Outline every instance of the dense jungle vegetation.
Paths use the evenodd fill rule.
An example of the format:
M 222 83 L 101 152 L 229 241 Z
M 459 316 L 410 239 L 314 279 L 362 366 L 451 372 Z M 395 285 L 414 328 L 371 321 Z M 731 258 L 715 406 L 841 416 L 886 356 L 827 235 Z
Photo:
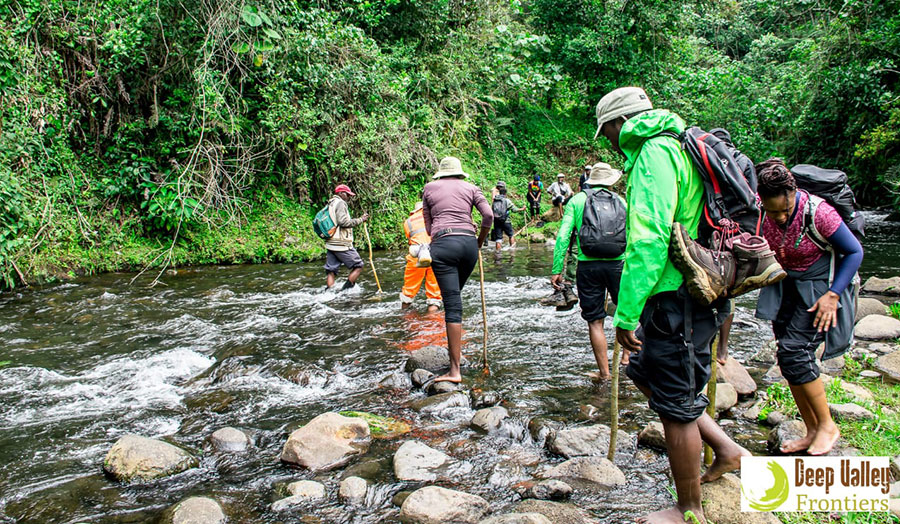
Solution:
M 321 253 L 320 242 L 311 233 L 310 218 L 336 183 L 347 182 L 361 195 L 351 209 L 375 214 L 369 228 L 377 246 L 397 245 L 402 234 L 399 225 L 442 156 L 456 154 L 485 190 L 502 178 L 523 193 L 526 176 L 564 171 L 575 177 L 584 161 L 618 161 L 602 141 L 593 141 L 593 106 L 606 90 L 623 85 L 645 86 L 657 106 L 676 110 L 691 124 L 728 127 L 738 146 L 756 160 L 777 154 L 793 162 L 810 162 L 846 170 L 866 206 L 897 205 L 897 182 L 900 177 L 900 2 L 871 0 L 711 0 L 676 2 L 655 0 L 0 0 L 0 272 L 4 288 L 84 272 L 191 264 L 298 260 Z

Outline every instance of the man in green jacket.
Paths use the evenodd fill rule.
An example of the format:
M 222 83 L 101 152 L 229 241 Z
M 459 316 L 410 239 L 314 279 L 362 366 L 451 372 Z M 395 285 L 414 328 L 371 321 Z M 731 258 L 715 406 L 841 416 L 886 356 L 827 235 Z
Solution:
M 620 278 L 622 273 L 624 254 L 611 258 L 599 258 L 588 256 L 583 252 L 578 234 L 583 224 L 585 207 L 588 197 L 587 193 L 582 190 L 570 199 L 566 205 L 555 243 L 551 283 L 554 287 L 559 288 L 563 282 L 562 274 L 571 241 L 574 237 L 577 258 L 576 283 L 582 318 L 588 322 L 590 341 L 599 372 L 593 375 L 600 379 L 608 379 L 610 375 L 607 351 L 608 346 L 604 330 L 604 320 L 607 316 L 606 307 L 608 293 L 614 302 L 618 303 Z M 597 163 L 592 169 L 582 189 L 593 190 L 604 190 L 616 183 L 621 177 L 622 173 L 611 168 L 607 163 Z M 618 195 L 610 192 L 610 196 L 621 201 L 621 216 L 615 217 L 624 225 L 625 217 L 624 213 L 625 203 Z M 627 356 L 622 363 L 628 364 Z
M 740 467 L 740 457 L 750 453 L 733 442 L 704 410 L 710 401 L 700 392 L 710 377 L 710 343 L 718 328 L 714 308 L 694 301 L 687 292 L 682 275 L 669 258 L 669 243 L 674 221 L 683 224 L 692 238 L 696 238 L 703 207 L 704 191 L 700 175 L 677 139 L 667 134 L 679 135 L 686 127 L 680 117 L 666 110 L 654 110 L 645 92 L 636 86 L 615 89 L 603 97 L 596 107 L 598 129 L 610 142 L 614 150 L 625 157 L 624 171 L 627 175 L 627 245 L 620 287 L 622 291 L 614 319 L 617 339 L 623 348 L 632 352 L 627 374 L 649 399 L 650 408 L 657 412 L 664 426 L 670 464 L 678 501 L 674 508 L 649 514 L 638 522 L 654 523 L 683 523 L 685 512 L 691 511 L 704 523 L 701 503 L 699 459 L 703 440 L 712 447 L 717 458 L 703 475 L 702 482 L 714 480 L 726 472 Z

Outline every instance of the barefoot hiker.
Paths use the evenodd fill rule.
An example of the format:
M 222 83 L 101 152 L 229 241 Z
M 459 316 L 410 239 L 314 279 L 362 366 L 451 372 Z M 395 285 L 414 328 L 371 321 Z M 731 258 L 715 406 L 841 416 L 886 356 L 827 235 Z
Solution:
M 604 322 L 606 315 L 607 292 L 614 302 L 618 302 L 619 288 L 625 249 L 625 231 L 626 205 L 619 195 L 608 190 L 623 174 L 604 163 L 598 163 L 593 168 L 581 191 L 566 204 L 554 249 L 551 283 L 555 288 L 561 288 L 563 280 L 562 271 L 571 239 L 575 239 L 577 255 L 576 285 L 583 319 L 588 322 L 590 341 L 599 372 L 591 375 L 604 380 L 610 378 Z M 594 205 L 590 209 L 586 206 L 589 202 Z M 602 233 L 597 236 L 589 231 Z M 602 235 L 608 230 L 611 235 Z
M 649 399 L 649 406 L 659 415 L 664 427 L 670 466 L 675 485 L 677 500 L 675 507 L 639 518 L 640 523 L 685 523 L 685 512 L 690 511 L 702 522 L 700 462 L 703 440 L 715 451 L 715 460 L 703 476 L 703 481 L 711 481 L 740 466 L 740 457 L 749 453 L 731 440 L 711 417 L 704 413 L 709 400 L 700 392 L 710 375 L 710 343 L 718 327 L 713 307 L 699 304 L 687 292 L 682 275 L 675 267 L 668 254 L 673 222 L 681 222 L 695 238 L 703 206 L 704 191 L 700 175 L 677 139 L 659 133 L 671 130 L 676 136 L 685 129 L 680 117 L 666 110 L 654 110 L 645 92 L 641 88 L 628 87 L 615 90 L 603 97 L 597 105 L 598 136 L 602 131 L 615 151 L 625 156 L 625 171 L 627 175 L 627 244 L 620 288 L 627 291 L 620 294 L 614 321 L 617 339 L 624 349 L 633 352 L 626 373 Z M 640 339 L 634 332 L 640 322 Z
M 863 259 L 862 247 L 836 210 L 826 202 L 798 188 L 794 177 L 780 159 L 770 159 L 758 165 L 759 190 L 766 216 L 763 223 L 763 235 L 775 251 L 776 259 L 788 273 L 786 280 L 761 290 L 757 311 L 757 317 L 772 321 L 777 344 L 776 356 L 783 376 L 787 381 L 806 427 L 806 437 L 784 443 L 782 453 L 793 453 L 806 450 L 810 455 L 823 455 L 830 451 L 839 437 L 839 431 L 831 416 L 816 359 L 816 350 L 821 342 L 827 342 L 823 361 L 841 355 L 849 347 L 855 314 L 854 293 L 845 294 Z
M 450 371 L 445 375 L 438 377 L 434 381 L 461 382 L 460 366 L 462 337 L 462 301 L 460 292 L 479 260 L 479 251 L 490 231 L 493 221 L 492 210 L 485 197 L 477 187 L 463 180 L 469 176 L 462 169 L 460 162 L 456 157 L 446 157 L 441 160 L 438 172 L 433 176 L 435 180 L 425 185 L 423 195 L 425 226 L 432 239 L 431 245 L 432 267 L 443 297 L 450 364 Z M 476 229 L 472 219 L 472 208 L 477 208 L 482 217 L 480 230 L 476 239 Z
M 329 212 L 336 226 L 333 235 L 327 240 L 325 245 L 327 253 L 325 267 L 327 278 L 326 284 L 329 289 L 334 286 L 337 273 L 341 265 L 346 266 L 350 272 L 342 289 L 352 288 L 362 271 L 364 264 L 353 244 L 354 238 L 353 229 L 364 223 L 369 217 L 368 213 L 364 213 L 360 218 L 352 219 L 349 212 L 347 201 L 355 195 L 347 185 L 341 184 L 335 188 L 335 194 L 328 204 Z

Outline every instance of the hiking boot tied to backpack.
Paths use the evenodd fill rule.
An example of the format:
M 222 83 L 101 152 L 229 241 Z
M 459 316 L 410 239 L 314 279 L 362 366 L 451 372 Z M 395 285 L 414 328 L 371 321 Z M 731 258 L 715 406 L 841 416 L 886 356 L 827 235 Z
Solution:
M 670 241 L 670 251 L 674 264 L 683 274 L 687 288 L 692 296 L 702 304 L 710 304 L 721 297 L 735 297 L 777 282 L 785 278 L 787 274 L 775 259 L 775 255 L 764 238 L 745 232 L 728 236 L 720 235 L 717 231 L 713 236 L 717 249 L 713 250 L 704 247 L 692 239 L 683 225 L 675 222 Z
M 567 311 L 572 309 L 578 302 L 578 298 L 571 283 L 564 281 L 560 287 L 554 287 L 554 292 L 550 295 L 541 299 L 539 304 L 546 306 L 556 307 L 557 311 Z

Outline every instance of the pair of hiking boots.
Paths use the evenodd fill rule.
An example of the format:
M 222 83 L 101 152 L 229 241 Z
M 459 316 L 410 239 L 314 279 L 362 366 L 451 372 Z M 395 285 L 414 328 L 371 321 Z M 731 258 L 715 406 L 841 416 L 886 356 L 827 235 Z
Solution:
M 691 238 L 683 225 L 676 222 L 673 226 L 670 248 L 674 264 L 683 274 L 687 288 L 694 298 L 704 304 L 710 304 L 720 297 L 735 297 L 780 281 L 788 275 L 776 260 L 774 252 L 763 237 L 744 232 L 726 239 L 720 252 L 704 247 Z
M 578 298 L 571 283 L 563 282 L 563 285 L 559 288 L 555 288 L 552 294 L 540 300 L 540 304 L 546 306 L 555 306 L 558 311 L 567 311 L 572 309 L 578 302 Z

